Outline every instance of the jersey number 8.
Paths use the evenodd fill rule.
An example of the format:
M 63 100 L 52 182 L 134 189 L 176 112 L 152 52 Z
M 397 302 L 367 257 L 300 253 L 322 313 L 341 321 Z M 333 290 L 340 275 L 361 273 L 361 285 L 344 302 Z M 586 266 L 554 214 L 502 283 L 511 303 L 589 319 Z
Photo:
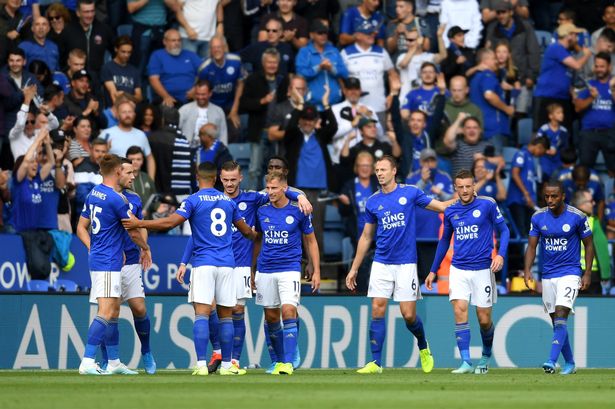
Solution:
M 217 237 L 220 237 L 225 235 L 227 231 L 226 218 L 226 213 L 221 209 L 217 208 L 212 210 L 210 215 L 212 222 L 210 229 L 212 234 Z

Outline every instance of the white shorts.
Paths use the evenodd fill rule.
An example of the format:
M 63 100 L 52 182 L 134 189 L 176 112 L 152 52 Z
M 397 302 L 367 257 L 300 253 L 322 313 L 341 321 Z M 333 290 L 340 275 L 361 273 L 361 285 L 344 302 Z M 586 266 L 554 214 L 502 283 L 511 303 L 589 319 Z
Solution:
M 497 302 L 497 292 L 494 277 L 490 269 L 476 270 L 461 270 L 451 265 L 449 276 L 449 300 L 462 300 L 471 301 L 471 304 L 483 308 L 488 308 Z
M 123 265 L 121 272 L 121 303 L 133 298 L 145 298 L 142 276 L 142 269 L 140 264 Z M 97 301 L 91 290 L 89 302 L 93 304 L 97 304 Z
M 232 267 L 200 266 L 198 267 L 193 267 L 191 271 L 190 284 L 188 298 L 188 302 L 212 305 L 215 298 L 217 305 L 228 307 L 235 307 L 237 299 Z
M 555 312 L 555 306 L 563 306 L 569 308 L 573 314 L 574 312 L 573 308 L 575 299 L 577 298 L 581 284 L 581 277 L 574 275 L 568 275 L 549 279 L 542 279 L 542 298 L 545 311 L 550 314 Z
M 256 292 L 256 304 L 260 305 L 266 308 L 279 308 L 283 305 L 294 305 L 295 307 L 299 305 L 301 286 L 301 273 L 297 271 L 293 271 L 272 273 L 261 273 L 257 271 L 255 276 Z
M 90 273 L 92 284 L 90 294 L 90 302 L 96 303 L 97 298 L 121 298 L 122 295 L 121 290 L 121 271 L 116 271 L 112 272 L 106 271 L 93 271 Z
M 252 291 L 250 282 L 251 280 L 251 267 L 234 267 L 234 277 L 236 289 L 236 296 L 237 300 L 243 300 L 252 298 Z M 246 304 L 244 302 L 242 305 Z
M 385 298 L 389 299 L 393 295 L 393 300 L 397 302 L 416 301 L 422 298 L 420 291 L 420 286 L 417 273 L 417 264 L 384 264 L 374 261 L 372 264 L 369 283 L 369 287 L 367 296 L 371 298 Z

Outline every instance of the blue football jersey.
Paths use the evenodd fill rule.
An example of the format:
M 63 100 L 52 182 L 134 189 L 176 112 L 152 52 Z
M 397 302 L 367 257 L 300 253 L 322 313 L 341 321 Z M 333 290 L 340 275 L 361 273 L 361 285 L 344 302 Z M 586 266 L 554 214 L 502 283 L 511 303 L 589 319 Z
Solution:
M 459 200 L 444 211 L 444 237 L 449 237 L 453 232 L 454 242 L 454 253 L 452 261 L 453 266 L 462 270 L 480 270 L 490 268 L 492 260 L 492 253 L 494 246 L 494 228 L 497 224 L 506 223 L 495 201 L 491 197 L 479 196 L 466 206 Z
M 238 207 L 240 215 L 249 226 L 256 226 L 256 212 L 258 208 L 268 202 L 269 198 L 267 194 L 263 192 L 249 191 L 241 191 L 238 196 L 232 199 Z M 252 267 L 253 245 L 253 241 L 245 238 L 238 230 L 235 226 L 232 226 L 233 234 L 233 251 L 235 258 L 235 263 L 236 267 Z
M 393 192 L 385 193 L 378 191 L 367 200 L 365 217 L 367 223 L 376 224 L 376 250 L 374 260 L 384 264 L 408 264 L 417 262 L 415 226 L 415 214 L 417 206 L 425 208 L 432 200 L 419 189 L 411 185 L 399 184 Z
M 131 213 L 129 209 L 128 200 L 122 195 L 114 191 L 111 187 L 102 184 L 94 187 L 87 197 L 81 215 L 83 217 L 91 220 L 91 241 L 89 259 L 90 271 L 121 271 L 123 264 L 123 254 L 126 232 L 121 223 L 121 219 L 129 218 Z
M 140 260 L 140 250 L 138 246 L 134 243 L 126 231 L 124 239 L 125 239 L 124 252 L 126 258 L 125 265 L 139 264 Z M 139 195 L 129 190 L 125 190 L 122 192 L 128 201 L 129 208 L 134 215 L 139 219 L 143 219 L 142 212 L 142 203 Z
M 235 267 L 232 242 L 232 224 L 241 219 L 236 204 L 229 198 L 219 191 L 213 188 L 205 188 L 191 195 L 182 202 L 176 213 L 189 220 L 192 231 L 193 245 L 192 266 L 197 267 L 207 265 L 219 267 Z
M 535 212 L 531 219 L 530 236 L 539 237 L 543 258 L 543 278 L 553 278 L 568 275 L 581 275 L 581 240 L 592 235 L 589 223 L 585 214 L 572 206 L 566 205 L 566 208 L 562 214 L 556 217 L 548 208 L 543 208 Z
M 276 208 L 270 202 L 257 209 L 256 231 L 262 232 L 262 245 L 257 262 L 257 270 L 262 273 L 271 273 L 293 271 L 301 271 L 302 243 L 302 235 L 312 233 L 314 230 L 312 225 L 311 216 L 305 216 L 300 210 L 296 202 L 290 201 L 284 208 Z

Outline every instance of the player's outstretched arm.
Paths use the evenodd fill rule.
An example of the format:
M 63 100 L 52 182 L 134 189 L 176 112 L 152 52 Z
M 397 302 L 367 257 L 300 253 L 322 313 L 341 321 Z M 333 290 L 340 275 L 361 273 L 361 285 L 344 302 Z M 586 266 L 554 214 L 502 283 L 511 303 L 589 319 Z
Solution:
M 260 252 L 262 245 L 262 233 L 257 232 L 254 242 L 251 273 L 251 287 L 253 291 L 256 291 L 255 276 L 257 269 L 257 262 Z
M 122 219 L 122 223 L 124 227 L 128 230 L 141 228 L 145 228 L 151 230 L 155 230 L 162 231 L 169 230 L 181 224 L 187 220 L 183 217 L 176 213 L 174 213 L 164 218 L 153 220 L 141 220 L 137 219 L 134 215 L 128 219 Z
M 149 252 L 150 249 L 147 243 L 147 241 L 143 236 L 140 229 L 129 229 L 128 232 L 129 236 L 134 243 L 144 252 Z M 151 254 L 150 257 L 150 263 L 151 261 Z
M 591 234 L 590 236 L 583 238 L 582 241 L 585 248 L 585 271 L 582 277 L 581 286 L 580 290 L 584 290 L 588 289 L 591 283 L 591 276 L 592 268 L 594 257 L 595 250 L 593 244 L 593 237 Z
M 310 258 L 312 266 L 312 273 L 310 278 L 312 291 L 314 293 L 318 291 L 320 287 L 320 261 L 319 250 L 316 238 L 314 232 L 307 234 L 302 235 L 308 249 L 308 254 Z
M 448 207 L 457 201 L 456 197 L 451 199 L 443 202 L 435 199 L 430 202 L 425 208 L 439 213 L 443 213 L 447 207 Z
M 538 237 L 529 235 L 528 240 L 528 245 L 525 254 L 524 261 L 525 259 L 524 266 L 524 278 L 525 284 L 527 288 L 531 288 L 529 284 L 533 280 L 533 276 L 531 270 L 531 268 L 534 262 L 536 254 L 536 250 L 538 242 Z
M 375 225 L 371 223 L 366 223 L 364 229 L 360 238 L 358 242 L 355 257 L 346 278 L 346 286 L 351 290 L 356 290 L 356 280 L 358 269 L 362 263 L 365 256 L 371 245 L 371 244 L 375 230 Z
M 504 258 L 507 254 L 507 250 L 510 237 L 510 232 L 505 222 L 495 224 L 498 231 L 500 238 L 500 243 L 497 255 L 493 259 L 490 268 L 492 272 L 497 272 L 501 270 L 503 266 L 504 262 Z
M 152 255 L 150 250 L 148 246 L 148 250 L 144 250 L 142 249 L 140 257 L 140 263 L 144 271 L 148 271 L 152 264 Z M 148 239 L 148 234 L 147 229 L 141 228 L 139 232 L 144 242 L 147 243 Z
M 444 258 L 450 246 L 450 243 L 453 232 L 453 228 L 449 221 L 445 217 L 444 227 L 442 236 L 439 241 L 434 259 L 429 273 L 425 281 L 425 284 L 428 290 L 432 290 L 432 285 L 437 273 Z
M 77 227 L 76 231 L 76 235 L 88 250 L 88 253 L 90 250 L 90 236 L 88 231 L 91 223 L 90 219 L 80 216 Z
M 235 226 L 240 232 L 244 237 L 252 241 L 256 239 L 256 233 L 251 227 L 247 225 L 243 219 L 240 219 L 232 223 L 235 225 Z

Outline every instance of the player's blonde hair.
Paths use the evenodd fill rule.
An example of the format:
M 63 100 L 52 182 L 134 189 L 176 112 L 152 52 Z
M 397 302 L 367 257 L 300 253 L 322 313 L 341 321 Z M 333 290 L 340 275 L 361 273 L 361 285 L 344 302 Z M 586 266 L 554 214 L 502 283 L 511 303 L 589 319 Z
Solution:
M 286 184 L 287 182 L 287 176 L 282 172 L 278 170 L 272 170 L 272 171 L 268 173 L 265 177 L 266 182 L 268 183 L 275 179 L 279 180 L 281 183 Z

